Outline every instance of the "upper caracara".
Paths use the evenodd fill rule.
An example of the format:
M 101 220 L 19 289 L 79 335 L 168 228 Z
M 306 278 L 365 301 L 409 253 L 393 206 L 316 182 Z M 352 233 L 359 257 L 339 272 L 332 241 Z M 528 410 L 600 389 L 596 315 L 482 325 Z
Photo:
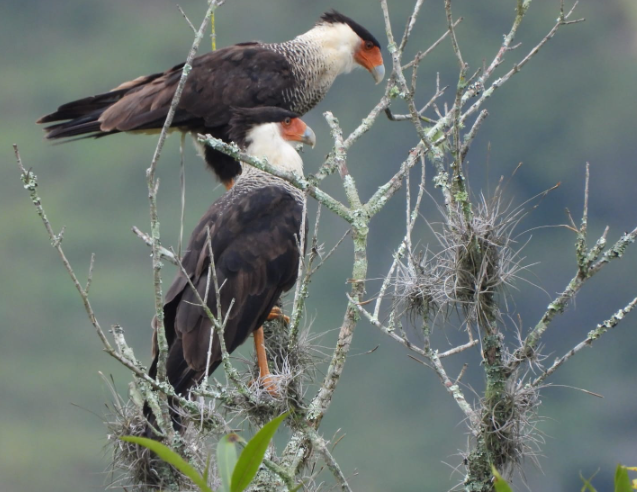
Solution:
M 367 69 L 377 83 L 381 81 L 385 72 L 379 43 L 371 33 L 348 17 L 333 10 L 324 14 L 313 28 L 290 41 L 279 43 L 248 42 L 226 47 L 195 58 L 171 126 L 185 132 L 211 134 L 226 141 L 231 141 L 231 107 L 277 106 L 302 115 L 314 107 L 325 96 L 338 74 L 350 72 L 357 64 Z M 38 123 L 62 122 L 45 127 L 48 140 L 81 136 L 97 138 L 119 132 L 158 131 L 163 125 L 182 72 L 183 63 L 165 72 L 141 77 L 122 84 L 109 92 L 64 104 L 56 111 L 39 119 Z M 226 187 L 230 187 L 234 178 L 241 172 L 240 164 L 227 156 L 207 147 L 203 151 L 205 159 Z
M 281 294 L 291 288 L 296 281 L 300 256 L 299 247 L 304 196 L 302 192 L 285 181 L 247 165 L 233 187 L 213 204 L 195 227 L 182 260 L 183 266 L 202 299 L 207 299 L 207 305 L 215 315 L 228 316 L 224 337 L 228 352 L 232 352 L 267 319 Z M 169 348 L 167 363 L 167 378 L 177 393 L 184 395 L 203 378 L 206 368 L 212 324 L 184 274 L 179 272 L 167 292 L 164 307 L 164 325 Z M 315 143 L 314 133 L 296 114 L 280 108 L 263 107 L 247 109 L 235 109 L 229 121 L 229 136 L 251 155 L 267 158 L 270 165 L 302 175 L 304 163 L 291 142 Z M 209 374 L 221 363 L 221 350 L 216 335 L 213 340 Z M 209 273 L 211 250 L 213 256 L 219 289 L 222 313 L 217 313 L 217 301 L 213 278 Z M 150 370 L 151 377 L 156 376 L 157 350 L 155 334 L 153 341 L 154 360 Z M 267 366 L 261 366 L 261 378 L 266 377 Z

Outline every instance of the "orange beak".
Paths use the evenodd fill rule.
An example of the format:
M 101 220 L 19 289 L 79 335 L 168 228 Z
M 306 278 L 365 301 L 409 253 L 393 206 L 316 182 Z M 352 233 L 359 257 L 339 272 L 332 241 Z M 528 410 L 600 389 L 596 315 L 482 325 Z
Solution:
M 304 122 L 299 118 L 292 118 L 289 123 L 283 122 L 281 124 L 283 138 L 290 141 L 297 141 L 309 145 L 313 148 L 316 143 L 316 137 L 312 129 Z
M 372 75 L 377 85 L 383 80 L 385 73 L 385 69 L 380 49 L 376 46 L 368 47 L 366 41 L 361 41 L 361 45 L 354 56 L 355 61 L 369 71 Z

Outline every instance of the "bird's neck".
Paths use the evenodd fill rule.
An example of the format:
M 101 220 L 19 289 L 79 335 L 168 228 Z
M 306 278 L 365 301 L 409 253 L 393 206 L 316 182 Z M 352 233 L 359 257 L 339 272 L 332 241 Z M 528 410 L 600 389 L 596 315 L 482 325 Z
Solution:
M 260 158 L 265 157 L 272 166 L 280 170 L 293 173 L 299 176 L 303 176 L 303 161 L 291 142 L 284 140 L 281 136 L 276 124 L 271 124 L 267 125 L 261 125 L 249 131 L 246 136 L 246 151 L 249 155 Z M 252 166 L 244 166 L 244 168 Z
M 338 75 L 349 72 L 355 67 L 354 54 L 358 48 L 360 42 L 360 38 L 350 27 L 345 24 L 338 23 L 336 24 L 321 24 L 317 25 L 310 30 L 298 36 L 292 41 L 300 45 L 312 46 L 317 48 L 317 56 L 320 57 L 325 69 L 324 77 L 329 77 L 333 81 Z
M 295 88 L 284 92 L 283 97 L 293 111 L 303 114 L 313 108 L 325 95 L 338 75 L 351 71 L 356 65 L 353 57 L 360 39 L 347 24 L 319 24 L 308 31 L 287 42 L 270 44 L 265 46 L 281 54 L 289 61 L 297 84 Z

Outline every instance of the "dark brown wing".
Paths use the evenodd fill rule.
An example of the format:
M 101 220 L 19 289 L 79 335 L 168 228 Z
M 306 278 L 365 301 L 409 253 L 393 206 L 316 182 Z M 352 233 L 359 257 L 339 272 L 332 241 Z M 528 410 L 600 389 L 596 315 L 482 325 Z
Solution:
M 243 43 L 205 54 L 195 58 L 173 121 L 173 126 L 200 131 L 226 125 L 230 117 L 229 106 L 252 107 L 265 105 L 285 107 L 283 92 L 293 86 L 294 81 L 290 65 L 284 57 L 256 43 Z M 88 134 L 96 137 L 116 132 L 160 129 L 163 124 L 182 72 L 183 63 L 163 73 L 139 78 L 121 85 L 110 92 L 65 104 L 55 112 L 41 118 L 38 122 L 43 123 L 70 120 L 46 128 L 48 138 L 53 139 Z
M 200 133 L 208 133 L 229 142 L 228 129 L 232 106 L 247 108 L 262 106 L 275 106 L 289 109 L 282 96 L 295 84 L 290 64 L 283 56 L 265 48 L 258 43 L 243 43 L 218 50 L 195 58 L 171 126 Z M 139 78 L 122 84 L 110 92 L 67 103 L 54 112 L 41 118 L 38 123 L 56 123 L 45 128 L 48 139 L 79 138 L 97 138 L 120 132 L 135 131 L 155 132 L 159 130 L 163 125 L 182 73 L 183 63 L 165 72 Z M 223 184 L 228 186 L 241 171 L 240 164 L 229 157 L 206 146 L 204 158 Z
M 264 322 L 281 293 L 290 289 L 296 281 L 299 258 L 297 238 L 301 225 L 302 207 L 283 187 L 268 186 L 243 195 L 232 190 L 211 206 L 194 231 L 183 263 L 201 297 L 205 297 L 210 259 L 206 242 L 207 237 L 206 226 L 210 227 L 211 241 L 218 281 L 221 286 L 220 298 L 223 317 L 230 310 L 224 338 L 229 352 L 234 351 L 256 329 Z M 184 276 L 179 273 L 167 293 L 164 311 L 166 332 L 170 347 L 167 370 L 169 380 L 178 393 L 185 394 L 190 387 L 198 382 L 205 372 L 211 329 L 211 324 Z M 215 337 L 213 344 L 210 373 L 219 365 L 221 357 L 220 346 Z M 208 296 L 208 306 L 213 313 L 217 311 L 214 285 L 211 278 Z

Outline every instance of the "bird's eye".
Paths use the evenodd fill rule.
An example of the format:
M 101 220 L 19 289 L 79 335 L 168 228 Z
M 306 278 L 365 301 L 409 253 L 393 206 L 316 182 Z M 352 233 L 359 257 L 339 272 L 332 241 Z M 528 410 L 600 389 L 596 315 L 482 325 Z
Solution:
M 291 123 L 291 118 L 287 117 L 288 118 L 285 118 L 284 122 L 283 122 L 285 126 L 289 126 Z
M 373 42 L 369 41 L 368 40 L 365 44 L 365 49 L 370 50 L 374 48 L 374 46 Z

